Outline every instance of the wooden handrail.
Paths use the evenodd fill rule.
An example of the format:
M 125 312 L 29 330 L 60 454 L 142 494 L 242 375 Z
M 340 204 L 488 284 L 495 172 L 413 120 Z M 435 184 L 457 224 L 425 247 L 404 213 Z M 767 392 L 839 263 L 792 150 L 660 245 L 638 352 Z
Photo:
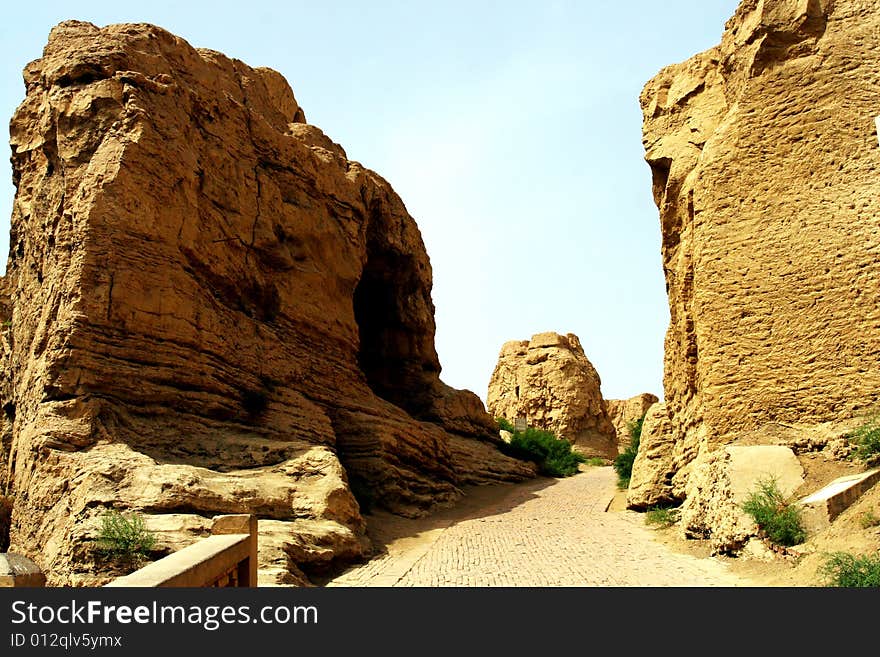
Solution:
M 108 583 L 106 587 L 201 587 L 224 586 L 257 587 L 257 520 L 252 514 L 218 516 L 213 519 L 212 536 L 200 540 L 139 570 Z

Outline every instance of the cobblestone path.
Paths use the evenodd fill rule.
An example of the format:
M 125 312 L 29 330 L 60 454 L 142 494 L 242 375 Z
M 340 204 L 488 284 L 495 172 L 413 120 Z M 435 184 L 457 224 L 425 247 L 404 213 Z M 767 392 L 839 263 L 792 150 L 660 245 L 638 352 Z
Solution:
M 399 520 L 398 535 L 387 542 L 387 553 L 354 567 L 329 582 L 328 586 L 677 586 L 749 586 L 753 583 L 731 573 L 724 562 L 677 552 L 656 539 L 640 514 L 630 511 L 605 512 L 616 491 L 614 471 L 609 467 L 592 467 L 575 476 L 559 480 L 545 479 L 503 488 L 488 507 L 454 510 L 427 526 L 416 521 Z M 405 536 L 407 523 L 411 523 L 412 536 Z

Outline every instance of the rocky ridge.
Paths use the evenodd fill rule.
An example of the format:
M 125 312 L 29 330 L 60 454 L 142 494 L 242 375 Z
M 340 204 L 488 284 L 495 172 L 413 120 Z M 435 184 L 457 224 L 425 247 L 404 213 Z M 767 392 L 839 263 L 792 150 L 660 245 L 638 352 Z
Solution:
M 385 179 L 346 157 L 346 152 L 307 120 L 283 76 L 192 45 L 160 28 L 148 24 L 96 25 L 70 20 L 53 28 L 42 57 L 24 67 L 26 97 L 10 122 L 15 197 L 7 272 L 0 285 L 3 373 L 0 382 L 0 491 L 14 494 L 10 549 L 35 558 L 54 584 L 94 585 L 91 549 L 103 512 L 111 507 L 141 512 L 168 550 L 203 533 L 212 514 L 252 512 L 260 516 L 261 578 L 272 583 L 305 583 L 307 574 L 362 555 L 366 546 L 360 504 L 369 503 L 414 516 L 458 498 L 462 484 L 515 480 L 534 475 L 533 466 L 501 455 L 494 424 L 476 395 L 443 385 L 435 345 L 430 263 L 416 224 Z

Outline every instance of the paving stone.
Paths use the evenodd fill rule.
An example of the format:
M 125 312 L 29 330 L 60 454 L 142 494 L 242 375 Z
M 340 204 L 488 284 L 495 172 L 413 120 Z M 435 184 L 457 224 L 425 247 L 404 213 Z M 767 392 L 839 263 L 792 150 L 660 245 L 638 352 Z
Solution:
M 726 564 L 712 558 L 701 558 L 676 552 L 653 537 L 651 529 L 645 526 L 643 515 L 631 511 L 605 512 L 615 492 L 615 475 L 611 467 L 593 467 L 575 476 L 559 480 L 538 490 L 524 486 L 493 515 L 468 518 L 434 531 L 429 543 L 395 556 L 384 556 L 352 569 L 330 582 L 329 586 L 451 586 L 467 587 L 494 586 L 528 587 L 537 586 L 747 586 L 751 583 L 731 573 Z

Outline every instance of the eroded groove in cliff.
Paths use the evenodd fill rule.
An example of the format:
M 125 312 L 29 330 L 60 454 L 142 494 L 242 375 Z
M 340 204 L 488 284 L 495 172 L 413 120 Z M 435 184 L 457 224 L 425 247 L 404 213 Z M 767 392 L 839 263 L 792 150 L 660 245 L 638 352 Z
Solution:
M 669 178 L 672 162 L 671 158 L 665 157 L 648 161 L 652 175 L 652 185 L 653 197 L 656 205 L 661 208 Z

